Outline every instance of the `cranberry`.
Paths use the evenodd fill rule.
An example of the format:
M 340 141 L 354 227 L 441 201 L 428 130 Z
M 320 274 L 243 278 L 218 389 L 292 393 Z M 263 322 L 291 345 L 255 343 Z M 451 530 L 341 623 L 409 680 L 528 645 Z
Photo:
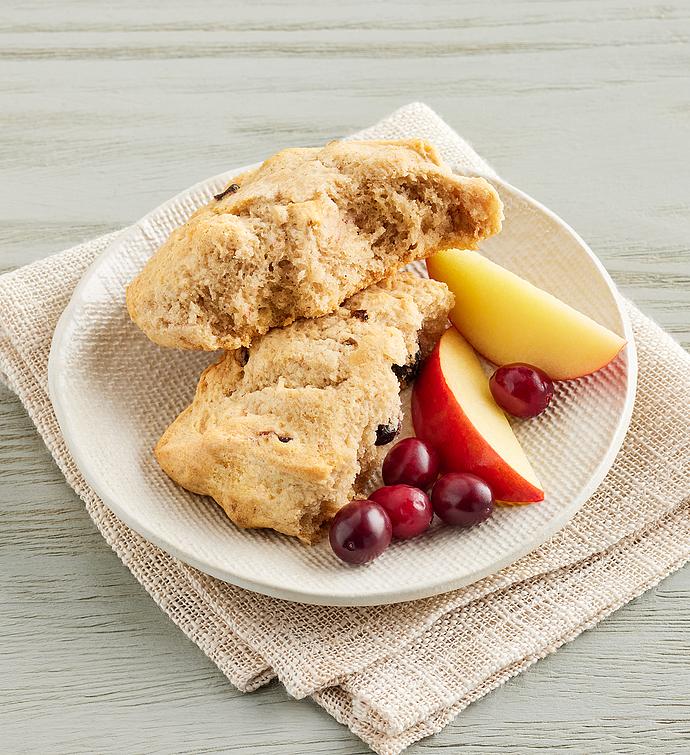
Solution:
M 438 474 L 439 462 L 436 451 L 420 439 L 414 438 L 406 438 L 394 445 L 384 459 L 382 470 L 383 481 L 387 485 L 407 484 L 424 490 L 431 486 Z
M 491 377 L 489 383 L 490 389 L 496 403 L 503 409 L 511 415 L 522 418 L 530 418 L 536 416 L 544 411 L 550 402 L 554 391 L 553 381 L 541 370 L 533 366 L 525 364 L 510 364 L 498 368 Z
M 411 538 L 427 530 L 430 525 L 433 515 L 432 505 L 426 493 L 419 489 L 405 484 L 381 487 L 370 495 L 370 500 L 374 501 L 382 506 L 391 520 L 393 537 L 403 539 Z
M 447 524 L 468 527 L 486 520 L 493 513 L 494 501 L 492 491 L 485 481 L 470 473 L 461 472 L 457 473 L 453 472 L 441 476 L 434 486 L 431 495 L 434 512 Z
M 388 515 L 381 505 L 369 500 L 353 500 L 338 512 L 331 523 L 329 534 L 330 544 L 335 554 L 345 562 L 353 564 L 363 564 L 376 558 L 386 549 L 392 539 L 392 526 Z

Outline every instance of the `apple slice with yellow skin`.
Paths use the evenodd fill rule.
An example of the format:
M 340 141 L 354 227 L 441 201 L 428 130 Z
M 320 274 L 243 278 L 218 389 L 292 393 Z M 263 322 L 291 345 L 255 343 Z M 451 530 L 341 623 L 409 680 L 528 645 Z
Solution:
M 538 367 L 555 380 L 574 379 L 591 373 L 607 365 L 625 345 L 626 341 L 615 333 L 541 289 L 475 252 L 449 249 L 440 252 L 427 260 L 428 272 L 432 278 L 446 283 L 455 296 L 455 305 L 450 314 L 451 321 L 477 351 L 494 364 L 501 365 L 520 362 Z
M 412 417 L 416 435 L 436 449 L 441 459 L 443 470 L 470 472 L 484 479 L 490 486 L 497 500 L 513 503 L 527 503 L 544 500 L 544 491 L 529 461 L 517 439 L 505 415 L 491 396 L 488 380 L 472 347 L 453 327 L 446 331 L 425 363 L 414 385 L 412 400 Z

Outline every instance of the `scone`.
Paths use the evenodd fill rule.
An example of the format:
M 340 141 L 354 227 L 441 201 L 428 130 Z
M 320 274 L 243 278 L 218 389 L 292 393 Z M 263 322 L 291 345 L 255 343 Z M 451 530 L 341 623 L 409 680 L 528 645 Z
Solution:
M 396 436 L 401 418 L 400 382 L 410 377 L 415 365 L 428 354 L 444 330 L 453 298 L 445 284 L 403 273 L 355 294 L 333 313 L 314 320 L 301 320 L 257 338 L 250 348 L 229 352 L 202 374 L 194 400 L 165 431 L 154 451 L 163 470 L 176 482 L 191 491 L 212 496 L 238 526 L 270 528 L 310 543 L 316 541 L 333 515 L 361 490 L 361 485 L 378 465 L 386 447 Z
M 484 179 L 455 176 L 441 161 L 432 145 L 418 139 L 394 142 L 333 142 L 320 149 L 287 149 L 266 160 L 259 168 L 240 177 L 208 205 L 196 211 L 183 226 L 175 230 L 127 288 L 127 305 L 132 320 L 154 341 L 165 346 L 207 350 L 230 349 L 249 345 L 254 337 L 302 317 L 313 318 L 332 312 L 348 297 L 399 270 L 410 261 L 424 258 L 443 247 L 475 249 L 479 241 L 500 231 L 503 207 L 495 190 Z

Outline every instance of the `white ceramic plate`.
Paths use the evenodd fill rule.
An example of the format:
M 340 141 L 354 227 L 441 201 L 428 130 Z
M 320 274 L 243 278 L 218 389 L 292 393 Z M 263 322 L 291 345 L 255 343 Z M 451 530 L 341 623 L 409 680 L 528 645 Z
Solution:
M 503 233 L 483 244 L 483 253 L 574 306 L 625 337 L 629 344 L 612 364 L 590 377 L 558 384 L 553 405 L 538 419 L 516 424 L 516 431 L 546 489 L 545 502 L 528 506 L 499 508 L 488 522 L 466 531 L 438 526 L 416 540 L 394 543 L 379 560 L 362 567 L 348 567 L 332 556 L 327 541 L 311 548 L 272 532 L 237 529 L 211 499 L 190 494 L 170 481 L 156 464 L 151 449 L 164 429 L 192 398 L 200 371 L 215 357 L 209 354 L 162 349 L 151 342 L 129 321 L 124 304 L 124 288 L 173 229 L 245 167 L 213 178 L 189 189 L 147 215 L 103 253 L 82 279 L 59 323 L 53 341 L 49 366 L 50 395 L 67 445 L 90 486 L 125 523 L 163 549 L 204 572 L 244 588 L 293 601 L 334 605 L 368 605 L 404 601 L 449 591 L 495 572 L 536 547 L 564 525 L 595 490 L 611 465 L 623 439 L 632 410 L 636 378 L 636 360 L 630 326 L 609 275 L 579 236 L 554 214 L 513 187 L 493 180 L 506 206 Z

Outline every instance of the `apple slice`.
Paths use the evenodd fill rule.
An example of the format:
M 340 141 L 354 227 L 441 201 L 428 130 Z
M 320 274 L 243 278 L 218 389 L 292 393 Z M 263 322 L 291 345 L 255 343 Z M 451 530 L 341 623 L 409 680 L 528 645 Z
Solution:
M 544 493 L 541 484 L 504 414 L 492 398 L 488 381 L 477 356 L 470 345 L 453 327 L 446 331 L 425 363 L 414 385 L 412 400 L 412 417 L 416 435 L 436 449 L 441 458 L 443 471 L 465 471 L 473 473 L 482 478 L 489 484 L 497 500 L 514 503 L 526 503 L 544 500 Z
M 615 333 L 546 292 L 475 252 L 451 249 L 440 252 L 426 261 L 430 276 L 447 284 L 455 296 L 455 305 L 450 314 L 451 321 L 480 354 L 498 366 L 519 362 L 530 364 L 544 370 L 553 380 L 572 379 L 594 372 L 609 363 L 625 345 L 626 341 Z

